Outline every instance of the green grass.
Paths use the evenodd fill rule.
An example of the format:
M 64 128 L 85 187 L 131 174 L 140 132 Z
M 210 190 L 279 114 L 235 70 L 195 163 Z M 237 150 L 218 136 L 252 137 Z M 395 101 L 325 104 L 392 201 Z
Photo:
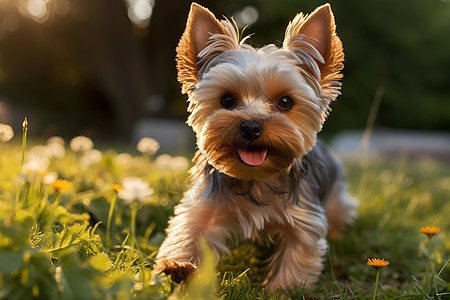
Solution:
M 324 260 L 325 268 L 319 284 L 312 289 L 299 289 L 284 293 L 268 294 L 260 285 L 264 278 L 264 261 L 269 250 L 246 242 L 233 250 L 232 257 L 223 257 L 218 266 L 214 266 L 211 251 L 203 245 L 203 265 L 189 282 L 177 285 L 164 275 L 156 274 L 151 270 L 157 250 L 164 237 L 164 229 L 173 209 L 189 186 L 187 171 L 185 167 L 170 169 L 171 161 L 158 161 L 158 157 L 136 154 L 125 164 L 117 164 L 117 152 L 113 149 L 103 151 L 101 160 L 88 166 L 80 164 L 84 154 L 72 152 L 67 146 L 64 156 L 50 158 L 47 173 L 20 175 L 22 149 L 19 144 L 0 144 L 0 299 L 169 299 L 281 299 L 289 296 L 293 299 L 371 299 L 373 294 L 376 271 L 365 264 L 368 258 L 377 257 L 391 261 L 389 267 L 381 271 L 378 299 L 448 299 L 450 291 L 450 264 L 445 267 L 450 257 L 450 169 L 448 165 L 429 160 L 407 160 L 385 161 L 378 159 L 361 163 L 346 163 L 351 192 L 361 201 L 359 217 L 343 238 L 330 241 L 329 255 Z M 110 243 L 106 242 L 107 223 L 110 206 L 116 195 L 111 186 L 130 176 L 138 177 L 149 183 L 154 192 L 152 197 L 137 207 L 135 240 L 132 234 L 131 206 L 118 197 L 110 223 Z M 48 172 L 56 172 L 58 177 L 72 182 L 73 188 L 58 191 L 43 181 Z M 441 230 L 432 240 L 432 247 L 428 249 L 428 237 L 418 230 L 425 225 L 440 226 Z M 30 148 L 25 154 L 25 170 L 26 164 L 34 150 Z M 427 285 L 424 279 L 428 265 L 430 269 Z

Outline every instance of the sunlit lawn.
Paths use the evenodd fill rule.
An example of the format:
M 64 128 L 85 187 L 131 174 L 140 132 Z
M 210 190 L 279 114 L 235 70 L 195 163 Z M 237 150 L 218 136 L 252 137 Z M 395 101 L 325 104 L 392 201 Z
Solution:
M 225 257 L 216 268 L 209 250 L 204 246 L 204 264 L 193 278 L 185 284 L 177 285 L 164 275 L 157 275 L 152 270 L 153 260 L 163 238 L 167 220 L 189 184 L 187 172 L 190 162 L 186 158 L 155 154 L 151 144 L 130 153 L 119 153 L 113 149 L 100 151 L 91 149 L 92 145 L 63 145 L 59 139 L 28 144 L 22 171 L 20 136 L 11 142 L 0 144 L 0 299 L 165 299 L 169 297 L 191 299 L 271 299 L 285 298 L 286 294 L 267 295 L 260 285 L 264 277 L 263 261 L 270 249 L 263 249 L 257 245 L 243 244 L 233 251 L 233 257 Z M 450 256 L 450 243 L 448 231 L 450 227 L 450 166 L 431 160 L 405 160 L 386 161 L 379 159 L 372 159 L 365 162 L 346 163 L 351 191 L 361 202 L 359 218 L 342 239 L 330 241 L 329 255 L 324 260 L 325 268 L 320 283 L 312 290 L 301 289 L 290 291 L 292 299 L 300 299 L 304 296 L 320 299 L 371 299 L 374 291 L 376 270 L 366 264 L 368 258 L 382 258 L 390 262 L 387 268 L 382 268 L 377 293 L 379 299 L 448 299 L 450 290 L 450 266 L 444 267 Z M 419 229 L 427 225 L 440 227 L 440 231 L 431 240 Z M 143 193 L 134 196 L 126 193 L 131 184 Z M 120 184 L 125 190 L 114 189 L 112 184 Z M 68 180 L 56 185 L 56 179 Z M 428 280 L 424 279 L 428 268 Z

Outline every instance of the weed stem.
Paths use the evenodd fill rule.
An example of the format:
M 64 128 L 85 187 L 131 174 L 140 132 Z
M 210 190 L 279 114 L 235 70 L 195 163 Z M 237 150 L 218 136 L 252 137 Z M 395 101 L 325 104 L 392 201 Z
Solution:
M 425 284 L 424 282 L 425 289 L 428 289 L 428 281 L 430 269 L 431 261 L 431 248 L 432 236 L 428 236 L 428 245 L 427 262 L 427 267 L 425 277 Z
M 376 279 L 375 286 L 374 290 L 373 299 L 374 300 L 376 299 L 377 291 L 377 289 L 379 281 L 380 274 L 381 268 L 380 268 L 378 269 L 377 270 Z
M 116 202 L 117 198 L 117 192 L 114 192 L 114 195 L 111 202 L 110 207 L 108 214 L 107 224 L 106 241 L 107 248 L 109 249 L 111 245 L 110 232 L 111 228 L 111 224 L 112 216 L 114 212 Z

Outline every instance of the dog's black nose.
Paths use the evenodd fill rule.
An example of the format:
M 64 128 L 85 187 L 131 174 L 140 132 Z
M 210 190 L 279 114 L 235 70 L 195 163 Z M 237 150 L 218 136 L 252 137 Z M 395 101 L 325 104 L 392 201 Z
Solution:
M 263 131 L 263 127 L 260 123 L 253 121 L 247 121 L 242 123 L 241 123 L 239 127 L 239 133 L 241 137 L 249 141 L 255 140 L 256 139 L 261 135 Z

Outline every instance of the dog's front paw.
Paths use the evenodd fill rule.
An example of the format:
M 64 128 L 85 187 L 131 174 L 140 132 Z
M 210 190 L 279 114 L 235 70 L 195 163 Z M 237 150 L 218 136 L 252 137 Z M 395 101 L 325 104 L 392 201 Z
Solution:
M 192 273 L 198 268 L 190 262 L 179 262 L 167 259 L 159 260 L 154 267 L 154 270 L 158 273 L 164 273 L 171 276 L 172 280 L 179 283 L 184 280 Z

